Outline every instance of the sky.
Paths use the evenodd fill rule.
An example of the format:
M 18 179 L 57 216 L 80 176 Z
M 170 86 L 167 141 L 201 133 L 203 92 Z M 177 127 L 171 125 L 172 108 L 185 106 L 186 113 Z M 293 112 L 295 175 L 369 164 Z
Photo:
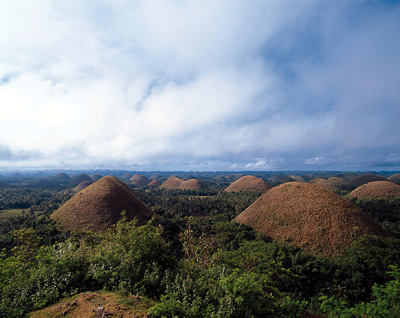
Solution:
M 400 170 L 400 1 L 356 0 L 200 0 L 0 0 L 0 169 L 105 168 L 143 170 Z

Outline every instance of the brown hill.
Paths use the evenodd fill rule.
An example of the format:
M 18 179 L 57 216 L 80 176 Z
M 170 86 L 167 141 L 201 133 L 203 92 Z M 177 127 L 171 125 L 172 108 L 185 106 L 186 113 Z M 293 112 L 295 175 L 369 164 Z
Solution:
M 400 173 L 396 173 L 398 174 L 391 175 L 389 178 L 388 176 L 388 180 L 393 182 L 397 184 L 400 184 Z
M 343 252 L 355 239 L 364 234 L 389 235 L 382 228 L 363 212 L 347 200 L 321 187 L 311 184 L 296 182 L 289 182 L 273 188 L 264 194 L 237 217 L 235 221 L 250 226 L 275 240 L 288 242 L 312 253 L 322 256 L 334 256 Z
M 370 182 L 359 187 L 354 190 L 350 193 L 350 196 L 358 199 L 365 198 L 376 198 L 389 199 L 400 198 L 400 185 L 394 183 L 389 181 L 373 181 L 375 182 Z
M 175 189 L 179 189 L 181 185 L 184 181 L 178 177 L 176 176 L 171 176 L 165 181 L 164 181 L 160 187 L 164 189 L 170 190 Z
M 157 173 L 153 173 L 149 178 L 151 180 L 160 179 L 161 177 L 161 175 Z
M 383 177 L 383 176 L 371 174 L 365 174 L 356 177 L 349 182 L 349 184 L 348 184 L 350 189 L 354 189 L 360 186 L 369 182 L 378 181 L 384 181 L 387 179 Z
M 120 218 L 122 210 L 125 210 L 127 219 L 130 220 L 136 217 L 139 224 L 144 224 L 155 214 L 137 198 L 127 185 L 115 177 L 104 177 L 76 194 L 56 211 L 51 214 L 51 218 L 58 222 L 64 229 L 71 230 L 81 229 L 85 230 L 100 231 L 105 229 L 117 222 Z
M 314 179 L 309 182 L 311 184 L 317 185 L 326 189 L 333 192 L 337 192 L 344 188 L 347 183 L 346 182 L 343 178 L 337 177 L 330 177 L 329 179 L 317 178 Z
M 289 176 L 292 180 L 296 181 L 301 182 L 306 182 L 306 181 L 303 177 L 296 175 L 291 175 Z
M 234 182 L 225 189 L 226 192 L 230 192 L 249 191 L 254 192 L 263 193 L 269 190 L 271 187 L 269 184 L 262 179 L 254 176 L 244 176 Z
M 183 190 L 200 190 L 205 188 L 204 184 L 200 181 L 196 179 L 190 179 L 181 183 L 180 187 L 179 188 Z
M 143 187 L 149 184 L 150 180 L 145 176 L 140 174 L 135 174 L 129 179 L 133 185 L 137 186 L 138 187 Z
M 58 173 L 51 178 L 52 180 L 53 181 L 60 184 L 68 184 L 72 179 L 65 173 Z
M 154 179 L 156 180 L 152 180 L 148 185 L 148 186 L 153 187 L 157 187 L 161 186 L 162 182 L 160 180 Z
M 73 192 L 78 192 L 82 190 L 94 182 L 90 181 L 87 180 L 82 182 L 71 190 L 75 191 Z
M 86 181 L 94 181 L 86 174 L 84 173 L 77 176 L 73 177 L 71 181 L 68 185 L 71 188 L 73 188 L 80 184 L 81 182 Z

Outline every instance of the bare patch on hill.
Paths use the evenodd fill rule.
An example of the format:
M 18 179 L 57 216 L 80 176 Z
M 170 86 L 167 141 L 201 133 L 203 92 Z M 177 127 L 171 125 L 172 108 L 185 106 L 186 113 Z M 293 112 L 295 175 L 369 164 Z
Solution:
M 365 234 L 370 234 L 386 236 L 390 235 L 362 211 L 347 200 L 321 187 L 315 185 L 296 182 L 290 182 L 273 188 L 264 194 L 236 218 L 234 221 L 248 225 L 274 239 L 283 242 L 288 242 L 316 255 L 325 256 L 335 256 L 341 254 L 356 239 Z
M 27 317 L 32 318 L 55 317 L 60 317 L 73 318 L 77 317 L 82 318 L 107 317 L 119 317 L 134 318 L 149 317 L 148 309 L 154 305 L 153 301 L 137 296 L 131 296 L 125 297 L 109 292 L 85 292 L 63 300 L 53 305 L 38 311 L 28 314 Z

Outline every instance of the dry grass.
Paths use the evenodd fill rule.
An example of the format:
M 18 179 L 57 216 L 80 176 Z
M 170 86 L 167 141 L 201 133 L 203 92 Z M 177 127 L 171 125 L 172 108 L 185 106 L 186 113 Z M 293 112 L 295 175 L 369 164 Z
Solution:
M 396 173 L 398 174 L 391 175 L 389 178 L 388 176 L 388 180 L 393 182 L 397 184 L 400 184 L 400 173 Z
M 72 189 L 74 192 L 78 192 L 82 190 L 94 182 L 90 181 L 87 180 L 80 183 L 80 184 Z
M 138 174 L 134 174 L 130 179 L 131 183 L 136 186 L 139 187 L 143 187 L 149 184 L 150 181 L 146 176 Z
M 366 175 L 361 175 L 356 177 L 349 182 L 349 187 L 350 189 L 354 189 L 364 184 L 375 181 L 384 181 L 387 179 L 379 175 L 369 174 L 364 174 Z
M 166 181 L 162 183 L 162 184 L 160 187 L 167 190 L 179 189 L 181 185 L 184 181 L 178 177 L 176 176 L 170 176 Z
M 50 318 L 59 317 L 74 318 L 117 317 L 134 318 L 149 317 L 148 309 L 154 305 L 153 301 L 137 296 L 131 296 L 125 297 L 109 292 L 85 292 L 63 300 L 53 305 L 41 310 L 28 314 L 27 317 L 32 318 Z
M 341 253 L 358 237 L 365 234 L 372 234 L 386 236 L 390 235 L 363 212 L 347 200 L 321 187 L 315 185 L 296 182 L 289 182 L 273 188 L 264 194 L 236 218 L 237 222 L 248 225 L 276 240 L 289 242 L 314 254 L 322 256 L 334 256 Z
M 204 184 L 200 181 L 196 179 L 190 179 L 181 183 L 179 189 L 186 190 L 200 190 L 205 188 Z
M 73 178 L 72 179 L 70 183 L 67 185 L 71 188 L 73 188 L 77 186 L 82 182 L 85 181 L 89 181 L 93 182 L 93 178 L 92 180 L 88 175 L 83 173 Z
M 227 192 L 233 192 L 248 191 L 260 193 L 264 193 L 270 189 L 271 189 L 271 186 L 266 182 L 260 178 L 253 176 L 244 176 L 234 182 L 224 190 Z
M 391 199 L 400 198 L 400 185 L 394 183 L 389 181 L 373 181 L 375 182 L 370 182 L 359 187 L 354 190 L 350 193 L 350 196 L 358 199 L 367 198 L 374 198 Z
M 156 179 L 155 179 L 151 181 L 148 185 L 152 187 L 157 187 L 161 186 L 162 182 L 160 180 Z
M 68 201 L 51 215 L 51 218 L 58 222 L 64 229 L 71 230 L 81 229 L 82 230 L 101 231 L 116 223 L 120 218 L 121 211 L 125 210 L 127 218 L 131 221 L 135 216 L 138 220 L 139 224 L 144 224 L 155 214 L 137 198 L 127 185 L 115 177 L 104 177 L 76 194 Z
M 314 179 L 309 182 L 311 184 L 317 185 L 326 189 L 333 192 L 337 192 L 339 191 L 347 185 L 347 183 L 343 178 L 337 177 L 330 177 L 329 179 L 317 178 Z

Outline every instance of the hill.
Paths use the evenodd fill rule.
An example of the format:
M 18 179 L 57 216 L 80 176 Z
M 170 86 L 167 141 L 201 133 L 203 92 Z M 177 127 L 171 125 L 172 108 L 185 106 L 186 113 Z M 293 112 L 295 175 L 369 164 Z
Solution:
M 372 234 L 385 236 L 389 235 L 374 221 L 352 203 L 329 191 L 316 185 L 297 182 L 289 182 L 276 187 L 265 193 L 244 211 L 235 218 L 236 222 L 245 224 L 265 234 L 273 239 L 295 245 L 309 252 L 322 256 L 334 256 L 342 253 L 357 238 L 365 234 Z
M 181 183 L 179 189 L 186 190 L 200 190 L 205 188 L 204 184 L 200 181 L 197 179 L 190 179 Z
M 148 186 L 153 187 L 157 187 L 161 186 L 162 182 L 160 180 L 156 179 L 152 180 L 148 185 Z
M 348 185 L 351 190 L 352 188 L 352 190 L 364 184 L 375 181 L 384 181 L 387 179 L 382 176 L 373 174 L 363 174 L 365 175 L 360 175 L 354 178 L 350 181 Z
M 87 180 L 82 182 L 71 190 L 75 191 L 73 192 L 78 192 L 82 190 L 94 182 L 90 181 Z
M 64 229 L 71 230 L 75 230 L 79 229 L 84 230 L 101 231 L 116 223 L 120 218 L 122 210 L 125 210 L 127 219 L 130 220 L 136 217 L 139 224 L 145 224 L 155 213 L 141 202 L 129 188 L 127 185 L 115 177 L 104 177 L 97 181 L 76 194 L 56 211 L 51 214 L 51 218 L 58 222 Z
M 58 173 L 52 177 L 51 178 L 52 181 L 59 184 L 66 184 L 70 183 L 72 179 L 65 173 Z
M 230 192 L 249 191 L 254 192 L 263 193 L 271 189 L 271 186 L 266 182 L 262 179 L 254 176 L 244 176 L 234 182 L 225 189 L 226 192 Z
M 72 179 L 68 185 L 69 188 L 73 188 L 80 184 L 81 182 L 85 181 L 89 181 L 93 182 L 93 178 L 92 180 L 87 174 L 83 173 L 84 174 L 81 174 L 72 178 Z
M 150 180 L 145 176 L 140 174 L 135 174 L 129 179 L 133 185 L 137 186 L 138 187 L 143 187 L 149 184 Z
M 397 184 L 400 184 L 400 173 L 396 173 L 398 174 L 394 174 L 387 178 L 388 180 L 393 182 Z
M 337 177 L 330 177 L 329 179 L 319 178 L 315 178 L 308 183 L 312 184 L 317 185 L 326 189 L 333 192 L 337 192 L 344 188 L 345 187 L 347 183 L 346 182 L 343 178 Z
M 400 198 L 400 185 L 394 183 L 389 181 L 373 181 L 375 182 L 370 182 L 359 187 L 352 191 L 349 196 L 359 199 L 366 198 L 374 198 L 389 199 Z
M 181 185 L 184 181 L 178 177 L 174 175 L 172 176 L 170 176 L 167 180 L 162 183 L 160 187 L 164 189 L 170 190 L 175 189 L 179 189 Z

